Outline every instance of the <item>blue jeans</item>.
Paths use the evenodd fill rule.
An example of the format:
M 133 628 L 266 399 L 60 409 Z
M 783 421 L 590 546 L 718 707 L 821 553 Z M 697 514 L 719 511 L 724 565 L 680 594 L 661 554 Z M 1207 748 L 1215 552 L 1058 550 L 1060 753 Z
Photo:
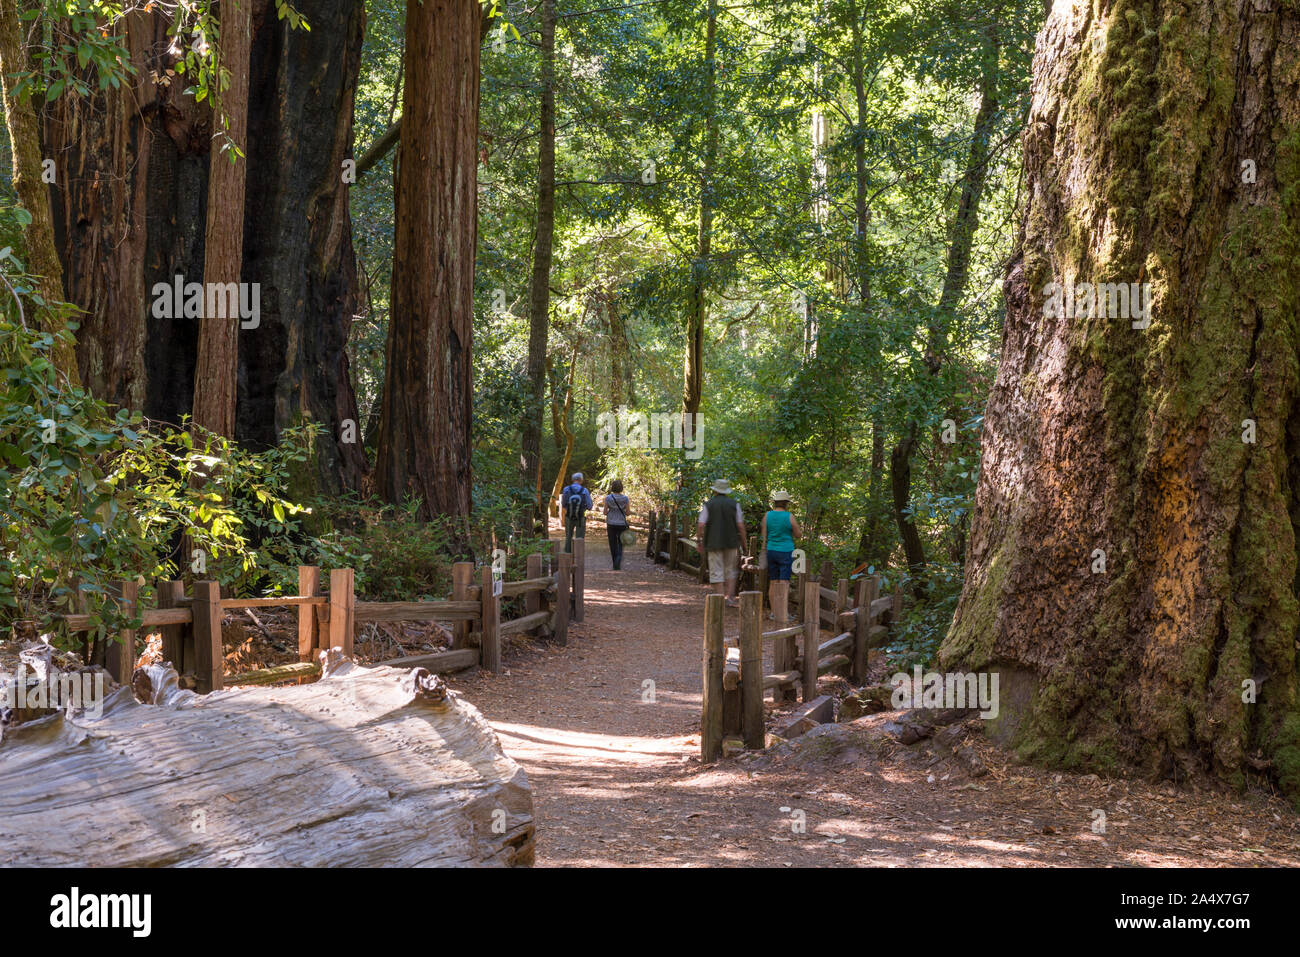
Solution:
M 782 552 L 767 550 L 769 581 L 787 581 L 791 579 L 793 551 Z

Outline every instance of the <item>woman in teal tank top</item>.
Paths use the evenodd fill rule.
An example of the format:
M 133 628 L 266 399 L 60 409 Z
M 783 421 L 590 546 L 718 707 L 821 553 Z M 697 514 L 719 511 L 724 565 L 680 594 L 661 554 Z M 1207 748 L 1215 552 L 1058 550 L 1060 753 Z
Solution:
M 768 511 L 763 519 L 761 531 L 765 541 L 769 576 L 769 602 L 773 612 L 768 616 L 779 622 L 788 621 L 788 601 L 794 544 L 794 538 L 800 535 L 799 525 L 789 510 L 790 497 L 786 492 L 779 490 L 772 494 L 772 510 Z

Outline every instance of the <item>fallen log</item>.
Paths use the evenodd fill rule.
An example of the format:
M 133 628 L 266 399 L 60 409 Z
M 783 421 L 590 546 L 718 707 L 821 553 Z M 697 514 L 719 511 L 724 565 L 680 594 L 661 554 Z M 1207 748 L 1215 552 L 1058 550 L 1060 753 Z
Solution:
M 101 712 L 59 713 L 14 727 L 0 746 L 0 865 L 77 867 L 202 866 L 492 866 L 532 864 L 534 849 L 533 801 L 525 773 L 502 750 L 492 729 L 473 706 L 449 696 L 439 678 L 419 669 L 363 668 L 348 660 L 327 663 L 325 677 L 308 685 L 274 688 L 234 688 L 199 697 L 177 689 L 173 670 L 161 664 L 137 671 L 137 689 L 167 704 L 140 704 L 127 686 L 110 693 Z

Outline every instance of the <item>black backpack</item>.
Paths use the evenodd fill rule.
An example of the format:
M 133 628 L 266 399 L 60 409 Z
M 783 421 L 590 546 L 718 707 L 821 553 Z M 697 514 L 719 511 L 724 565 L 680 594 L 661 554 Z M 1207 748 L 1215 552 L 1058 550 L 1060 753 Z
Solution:
M 566 511 L 568 518 L 575 522 L 580 520 L 585 510 L 585 503 L 580 490 L 570 494 L 566 502 Z

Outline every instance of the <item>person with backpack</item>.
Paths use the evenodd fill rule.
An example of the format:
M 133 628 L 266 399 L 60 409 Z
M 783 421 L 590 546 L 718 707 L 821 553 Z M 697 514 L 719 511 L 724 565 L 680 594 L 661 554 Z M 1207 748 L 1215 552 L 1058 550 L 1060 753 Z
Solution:
M 771 494 L 772 509 L 766 513 L 761 528 L 767 560 L 769 577 L 769 600 L 772 611 L 770 617 L 782 625 L 788 621 L 788 607 L 794 540 L 801 535 L 800 525 L 790 512 L 790 498 L 789 493 L 779 490 Z
M 630 531 L 627 515 L 627 510 L 630 504 L 629 497 L 623 493 L 623 483 L 616 479 L 610 483 L 610 490 L 603 502 L 603 508 L 605 515 L 613 570 L 620 570 L 623 557 L 625 538 Z
M 565 533 L 565 553 L 571 553 L 574 535 L 585 540 L 586 512 L 594 507 L 590 492 L 585 488 L 583 473 L 574 472 L 571 483 L 563 488 L 560 495 L 561 510 L 564 517 Z
M 697 539 L 702 550 L 707 550 L 710 583 L 714 592 L 725 596 L 725 605 L 737 607 L 736 595 L 739 576 L 739 553 L 747 547 L 747 534 L 742 511 L 738 502 L 730 496 L 730 486 L 728 480 L 718 479 L 711 485 L 714 495 L 704 503 L 697 520 Z

